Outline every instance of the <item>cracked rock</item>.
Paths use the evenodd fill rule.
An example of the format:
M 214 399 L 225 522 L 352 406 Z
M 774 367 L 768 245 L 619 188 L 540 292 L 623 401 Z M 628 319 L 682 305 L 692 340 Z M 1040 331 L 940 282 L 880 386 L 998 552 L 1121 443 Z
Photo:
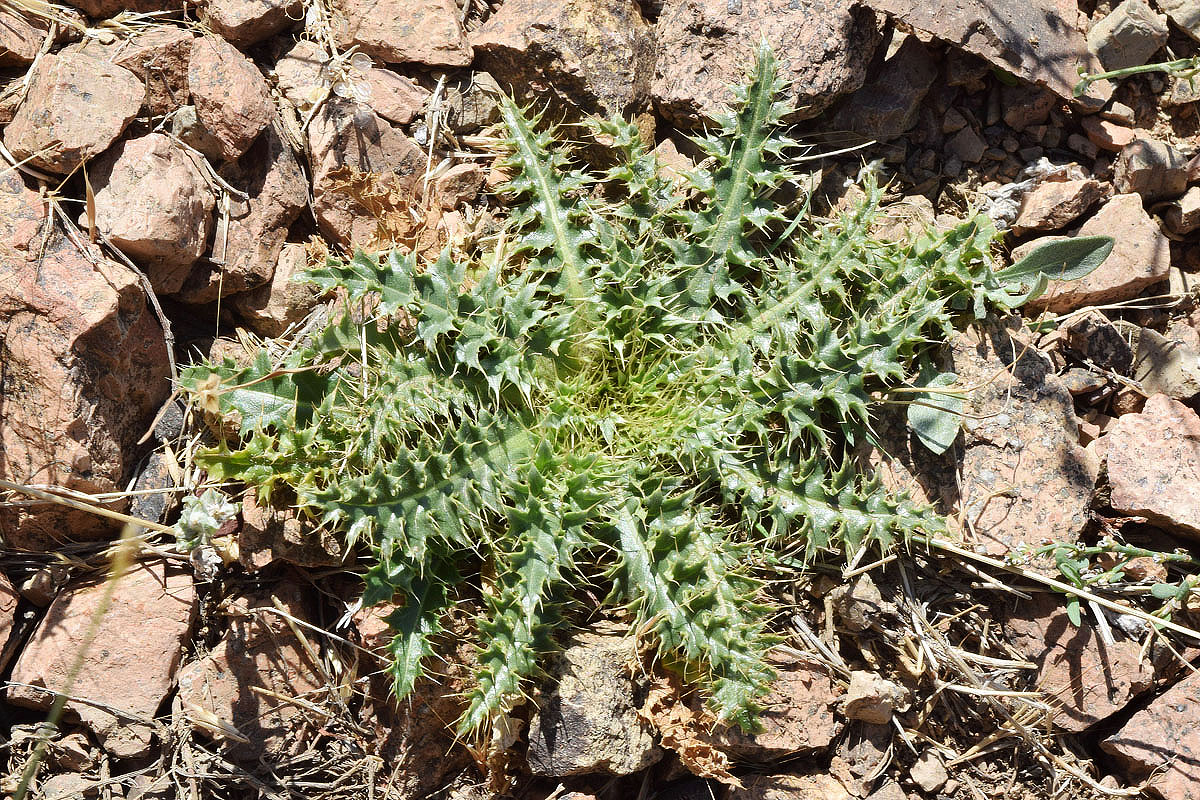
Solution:
M 936 458 L 908 438 L 902 413 L 891 416 L 881 413 L 878 429 L 892 459 L 879 463 L 878 470 L 886 484 L 906 488 L 950 514 L 960 514 L 966 525 L 968 541 L 993 556 L 1003 556 L 1019 546 L 1035 545 L 1047 539 L 1075 542 L 1089 520 L 1089 511 L 1098 470 L 1098 461 L 1080 446 L 1073 399 L 1048 357 L 1029 345 L 1032 335 L 1015 316 L 1000 320 L 992 319 L 953 338 L 946 368 L 957 374 L 960 385 L 978 387 L 966 397 L 961 445 Z
M 214 195 L 193 156 L 168 136 L 152 133 L 140 138 L 123 141 L 97 160 L 89 172 L 95 195 L 95 220 L 97 228 L 118 248 L 144 268 L 157 293 L 170 294 L 182 287 L 192 266 L 204 252 L 213 226 Z M 87 227 L 86 213 L 80 224 Z
M 1114 758 L 1129 778 L 1139 781 L 1149 778 L 1149 789 L 1154 795 L 1172 800 L 1200 800 L 1200 682 L 1200 673 L 1193 672 L 1129 719 L 1118 732 L 1101 741 L 1100 748 Z
M 864 671 L 852 671 L 850 679 L 850 685 L 842 700 L 843 711 L 847 718 L 862 721 L 869 724 L 885 724 L 891 721 L 893 713 L 905 710 L 911 698 L 908 690 L 872 672 Z
M 506 0 L 501 9 L 470 37 L 478 66 L 486 70 L 500 83 L 511 87 L 522 98 L 548 103 L 571 116 L 594 113 L 605 115 L 638 112 L 645 105 L 654 66 L 654 31 L 642 17 L 636 0 Z
M 1094 73 L 1100 71 L 1098 61 L 1088 51 L 1084 35 L 1076 24 L 1078 12 L 1075 3 L 1056 0 L 1028 0 L 1018 3 L 989 0 L 867 0 L 866 5 L 877 12 L 889 14 L 911 28 L 942 40 L 977 56 L 1029 83 L 1049 89 L 1063 99 L 1099 108 L 1108 99 L 1113 87 L 1106 81 L 1093 84 L 1082 98 L 1073 98 L 1073 90 L 1079 79 L 1078 66 Z
M 129 70 L 85 53 L 64 51 L 58 54 L 48 54 L 40 59 L 31 74 L 27 95 L 3 133 L 4 143 L 13 156 L 35 168 L 58 174 L 68 173 L 84 161 L 100 154 L 116 140 L 136 115 L 147 95 L 141 80 Z
M 1150 663 L 1142 658 L 1141 647 L 1135 640 L 1123 639 L 1108 645 L 1101 641 L 1094 625 L 1087 624 L 1077 627 L 1069 621 L 1061 596 L 1039 593 L 1030 601 L 1022 601 L 1004 621 L 1015 650 L 1038 666 L 1036 682 L 1038 688 L 1048 694 L 1056 728 L 1076 733 L 1085 731 L 1124 708 L 1132 699 L 1153 687 L 1154 672 Z
M 1122 148 L 1113 168 L 1113 182 L 1116 193 L 1136 193 L 1146 200 L 1172 199 L 1183 195 L 1188 183 L 1188 159 L 1169 144 L 1151 139 L 1135 139 Z
M 1109 505 L 1119 514 L 1144 517 L 1165 530 L 1193 538 L 1200 538 L 1200 417 L 1188 406 L 1163 394 L 1158 394 L 1148 399 L 1142 412 L 1120 416 L 1109 433 L 1097 440 L 1099 452 L 1106 461 L 1110 492 Z
M 1145 0 L 1125 0 L 1094 25 L 1087 35 L 1088 47 L 1099 59 L 1106 70 L 1117 70 L 1146 64 L 1158 49 L 1166 43 L 1169 34 L 1165 16 L 1155 13 Z
M 555 777 L 595 773 L 627 775 L 637 772 L 658 761 L 662 755 L 653 735 L 637 713 L 636 687 L 628 663 L 632 656 L 632 643 L 627 636 L 587 632 L 576 634 L 550 670 L 556 685 L 541 698 L 530 722 L 528 761 L 533 774 Z
M 463 67 L 472 62 L 472 51 L 460 23 L 460 12 L 454 0 L 342 0 L 337 5 L 334 23 L 334 33 L 342 50 L 352 47 L 383 63 L 417 63 L 430 66 Z
M 105 749 L 116 758 L 132 758 L 149 752 L 153 728 L 149 722 L 171 688 L 196 609 L 191 575 L 170 573 L 163 562 L 136 564 L 117 583 L 110 605 L 99 622 L 92 645 L 84 651 L 83 666 L 75 676 L 71 695 L 95 701 L 100 705 L 69 701 L 66 708 L 97 736 Z M 9 686 L 7 701 L 28 708 L 47 709 L 54 701 L 54 693 L 36 688 L 60 690 L 66 683 L 76 657 L 86 642 L 95 613 L 107 593 L 104 582 L 74 585 L 58 595 L 14 667 L 12 681 L 29 686 Z
M 796 119 L 814 118 L 841 96 L 860 88 L 865 79 L 868 65 L 881 39 L 873 13 L 851 0 L 667 0 L 655 29 L 657 52 L 652 92 L 657 111 L 678 125 L 691 128 L 715 117 L 733 99 L 728 86 L 739 83 L 759 41 L 765 38 L 780 61 L 780 76 L 787 82 L 789 99 L 797 106 Z

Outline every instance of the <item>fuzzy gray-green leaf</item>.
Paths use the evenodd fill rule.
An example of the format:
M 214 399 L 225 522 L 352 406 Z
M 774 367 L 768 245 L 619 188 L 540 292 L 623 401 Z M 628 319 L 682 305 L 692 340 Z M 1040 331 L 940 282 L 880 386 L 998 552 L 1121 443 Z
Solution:
M 1019 261 L 995 273 L 995 278 L 1003 284 L 1025 284 L 1042 276 L 1054 280 L 1074 280 L 1086 276 L 1100 266 L 1111 252 L 1114 245 L 1113 237 L 1098 235 L 1092 236 L 1067 238 L 1043 244 L 1037 247 Z
M 962 424 L 964 403 L 961 394 L 931 391 L 917 394 L 916 400 L 907 407 L 907 418 L 909 426 L 923 446 L 936 455 L 940 455 L 950 448 L 956 440 Z M 924 384 L 933 389 L 953 386 L 958 378 L 954 373 L 940 373 Z

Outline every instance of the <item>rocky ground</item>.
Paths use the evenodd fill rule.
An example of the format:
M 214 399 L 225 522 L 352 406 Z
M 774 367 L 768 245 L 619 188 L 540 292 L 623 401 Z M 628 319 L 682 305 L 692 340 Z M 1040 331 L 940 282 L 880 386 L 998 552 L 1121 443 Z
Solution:
M 1179 69 L 1093 83 L 1075 98 L 1080 70 L 1122 69 L 1200 54 L 1200 4 L 1194 1 L 989 0 L 502 0 L 210 0 L 198 3 L 79 1 L 68 6 L 0 1 L 0 144 L 0 446 L 0 668 L 7 680 L 0 712 L 0 791 L 12 796 L 25 774 L 43 798 L 557 797 L 770 798 L 1200 797 L 1200 642 L 1185 633 L 1200 621 L 1195 564 L 1114 549 L 1114 543 L 1188 556 L 1200 536 L 1200 316 L 1193 287 L 1200 269 L 1200 92 Z M 356 611 L 355 553 L 248 494 L 209 565 L 178 553 L 168 532 L 182 494 L 203 483 L 189 457 L 206 435 L 171 391 L 179 366 L 202 355 L 242 355 L 249 346 L 287 347 L 322 300 L 289 280 L 297 271 L 355 247 L 472 251 L 501 221 L 494 90 L 499 86 L 568 120 L 592 113 L 633 115 L 669 169 L 686 169 L 697 155 L 686 136 L 722 107 L 761 36 L 779 53 L 813 158 L 804 163 L 821 209 L 853 203 L 857 170 L 872 160 L 890 185 L 884 236 L 985 212 L 1004 230 L 1013 258 L 1050 236 L 1111 234 L 1116 245 L 1106 264 L 1080 282 L 1056 286 L 1024 315 L 961 335 L 946 356 L 973 391 L 963 438 L 944 458 L 907 447 L 902 419 L 879 419 L 895 458 L 866 453 L 889 479 L 942 506 L 965 545 L 959 559 L 920 553 L 801 576 L 776 591 L 789 606 L 764 733 L 750 736 L 709 728 L 695 702 L 661 670 L 638 667 L 628 633 L 610 620 L 580 631 L 510 729 L 483 743 L 455 743 L 450 732 L 471 653 L 464 644 L 410 702 L 392 702 L 378 650 L 386 640 L 385 610 Z M 1117 577 L 1078 612 L 1044 584 L 1055 572 L 1052 542 L 1076 545 L 1084 583 L 1108 569 Z M 104 578 L 124 514 L 151 526 L 134 566 L 111 595 Z M 33 755 L 56 689 L 71 685 L 65 716 L 39 761 Z M 1142 610 L 1163 607 L 1176 632 L 1153 629 Z

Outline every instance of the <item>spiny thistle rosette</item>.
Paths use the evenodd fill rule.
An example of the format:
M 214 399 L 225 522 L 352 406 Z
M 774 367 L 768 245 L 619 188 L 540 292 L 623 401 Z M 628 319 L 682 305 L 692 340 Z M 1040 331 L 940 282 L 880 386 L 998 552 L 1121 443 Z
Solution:
M 456 263 L 448 255 L 421 267 L 414 255 L 357 256 L 308 273 L 307 281 L 344 291 L 351 307 L 374 309 L 363 325 L 347 312 L 278 364 L 262 353 L 250 368 L 207 364 L 189 369 L 184 381 L 210 408 L 241 414 L 241 442 L 206 450 L 198 460 L 213 479 L 244 481 L 266 497 L 285 486 L 310 517 L 369 547 L 375 558 L 366 576 L 365 604 L 395 601 L 392 672 L 398 696 L 411 691 L 440 632 L 439 619 L 470 585 L 482 589 L 477 682 L 459 726 L 464 734 L 509 711 L 561 628 L 586 606 L 578 588 L 595 586 L 703 690 L 717 716 L 751 730 L 772 672 L 764 663 L 771 609 L 758 579 L 773 567 L 941 529 L 938 517 L 858 471 L 851 449 L 870 438 L 872 398 L 921 374 L 929 346 L 952 332 L 954 323 L 1024 301 L 994 276 L 987 253 L 996 233 L 983 218 L 902 244 L 881 243 L 869 234 L 881 193 L 869 182 L 867 202 L 851 214 L 821 224 L 808 219 L 803 203 L 783 206 L 772 197 L 795 176 L 786 159 L 800 147 L 780 125 L 787 111 L 774 58 L 764 46 L 733 112 L 697 141 L 710 165 L 688 174 L 686 194 L 664 177 L 633 124 L 618 120 L 589 122 L 598 140 L 610 142 L 616 165 L 598 174 L 579 169 L 546 131 L 509 100 L 501 105 L 509 146 L 511 214 L 501 248 L 476 263 Z

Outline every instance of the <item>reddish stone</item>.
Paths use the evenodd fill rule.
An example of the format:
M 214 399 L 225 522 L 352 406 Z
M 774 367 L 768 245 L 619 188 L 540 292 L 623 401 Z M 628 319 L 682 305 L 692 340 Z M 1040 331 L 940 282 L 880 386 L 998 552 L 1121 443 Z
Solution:
M 1029 83 L 1047 88 L 1062 98 L 1098 107 L 1111 95 L 1112 85 L 1106 81 L 1094 83 L 1082 98 L 1074 98 L 1073 91 L 1079 80 L 1078 67 L 1092 73 L 1101 71 L 1099 62 L 1088 50 L 1084 35 L 1077 24 L 1079 13 L 1075 0 L 1030 0 L 1020 3 L 1004 3 L 991 0 L 867 0 L 866 5 L 877 12 L 889 14 L 912 29 L 950 43 Z
M 20 637 L 13 634 L 18 631 L 16 627 L 18 606 L 21 596 L 6 575 L 0 574 L 0 670 L 6 669 L 8 664 L 17 652 L 21 644 Z
M 0 6 L 0 67 L 23 66 L 32 63 L 40 50 L 49 31 L 50 23 L 47 19 L 28 13 L 22 13 L 16 4 Z
M 451 210 L 474 199 L 482 187 L 486 176 L 483 166 L 473 162 L 455 165 L 434 180 L 434 196 L 441 207 L 446 210 Z
M 301 745 L 295 738 L 302 726 L 296 723 L 309 712 L 287 698 L 302 698 L 326 686 L 319 665 L 312 663 L 303 644 L 295 637 L 287 621 L 276 612 L 275 600 L 279 600 L 287 614 L 303 621 L 308 619 L 299 585 L 288 581 L 272 592 L 263 591 L 238 600 L 241 615 L 231 619 L 229 628 L 220 642 L 204 656 L 184 666 L 179 673 L 179 695 L 184 715 L 214 719 L 232 729 L 241 739 L 229 738 L 227 754 L 234 759 L 277 758 Z M 211 732 L 211 728 L 201 727 L 201 731 Z
M 1164 221 L 1173 234 L 1184 235 L 1192 232 L 1200 227 L 1200 186 L 1191 186 L 1184 195 L 1167 207 L 1164 216 Z
M 1124 0 L 1107 14 L 1093 24 L 1087 35 L 1088 48 L 1097 55 L 1105 70 L 1117 70 L 1145 65 L 1166 42 L 1169 36 L 1166 16 L 1156 13 L 1145 0 Z
M 1117 733 L 1100 742 L 1101 749 L 1114 757 L 1131 780 L 1139 781 L 1149 778 L 1149 789 L 1154 795 L 1171 800 L 1200 800 L 1200 673 L 1193 672 L 1130 718 Z
M 70 0 L 69 4 L 95 19 L 109 18 L 125 11 L 141 13 L 160 12 L 169 10 L 180 9 L 184 6 L 183 0 Z
M 232 299 L 239 312 L 245 317 L 250 328 L 261 335 L 268 337 L 279 337 L 291 326 L 301 321 L 318 304 L 319 292 L 316 286 L 294 280 L 297 275 L 308 267 L 308 259 L 304 245 L 297 243 L 285 243 L 282 247 L 271 281 L 257 288 L 237 295 Z M 243 545 L 243 555 L 247 546 Z
M 1035 311 L 1046 310 L 1060 314 L 1090 305 L 1100 305 L 1134 298 L 1145 288 L 1166 278 L 1170 267 L 1169 241 L 1143 207 L 1141 197 L 1136 194 L 1121 194 L 1113 197 L 1078 230 L 1078 236 L 1107 235 L 1114 238 L 1114 248 L 1105 261 L 1089 275 L 1074 281 L 1051 281 L 1045 294 L 1028 306 Z M 1012 261 L 1017 261 L 1037 246 L 1054 239 L 1042 238 L 1025 244 L 1013 250 Z
M 803 775 L 777 774 L 775 775 L 753 775 L 743 779 L 743 786 L 729 789 L 725 795 L 726 800 L 851 800 L 855 797 L 842 782 L 832 775 L 820 774 Z
M 894 713 L 905 711 L 911 697 L 907 690 L 873 672 L 856 670 L 851 673 L 849 685 L 846 693 L 841 699 L 843 712 L 850 720 L 859 720 L 868 724 L 881 725 L 890 723 Z
M 231 186 L 250 195 L 247 200 L 231 199 L 228 217 L 220 214 L 216 221 L 209 264 L 195 268 L 176 296 L 184 302 L 203 303 L 258 287 L 270 281 L 289 229 L 307 203 L 308 184 L 299 160 L 274 126 L 269 126 L 242 158 L 221 168 L 220 175 Z
M 880 40 L 873 12 L 849 0 L 743 0 L 735 4 L 723 0 L 669 0 L 665 5 L 654 32 L 657 56 L 652 92 L 657 111 L 678 124 L 691 127 L 716 116 L 733 100 L 729 87 L 741 83 L 759 42 L 765 38 L 781 61 L 781 76 L 786 80 L 800 119 L 816 116 L 839 97 L 859 88 L 865 80 L 867 67 Z
M 360 59 L 354 59 L 343 67 L 344 73 L 335 76 L 329 72 L 329 55 L 315 42 L 301 40 L 289 49 L 276 63 L 274 69 L 278 87 L 289 101 L 301 112 L 307 112 L 327 93 L 335 88 L 331 83 L 334 79 L 351 84 L 357 99 L 368 105 L 380 116 L 396 124 L 408 124 L 422 111 L 430 93 L 412 79 L 388 69 L 364 65 Z M 444 96 L 443 103 L 444 109 L 449 98 Z
M 645 102 L 653 69 L 653 35 L 634 0 L 509 0 L 471 36 L 471 42 L 476 54 L 476 64 L 524 99 L 548 102 L 576 117 L 581 112 L 607 114 L 632 112 Z
M 960 385 L 977 387 L 966 399 L 958 461 L 932 457 L 920 444 L 911 442 L 903 414 L 881 413 L 876 427 L 892 458 L 879 464 L 877 469 L 887 485 L 908 490 L 918 497 L 954 510 L 965 523 L 968 540 L 988 554 L 1001 557 L 1021 546 L 1037 546 L 1046 540 L 1075 541 L 1089 522 L 1089 511 L 1100 463 L 1079 444 L 1073 399 L 1050 360 L 1028 343 L 1032 335 L 1015 316 L 1005 320 L 981 325 L 957 336 L 951 343 L 951 367 Z M 1041 563 L 1035 567 L 1053 569 L 1052 565 Z M 1014 365 L 1012 356 L 1022 355 Z
M 238 532 L 239 560 L 248 571 L 254 572 L 278 561 L 285 561 L 303 567 L 335 566 L 341 563 L 345 554 L 339 538 L 323 527 L 302 523 L 294 508 L 281 508 L 258 502 L 255 490 L 249 490 L 243 495 L 242 510 L 242 523 Z
M 806 658 L 789 656 L 774 650 L 769 657 L 769 662 L 777 671 L 777 678 L 771 685 L 769 694 L 762 700 L 764 709 L 760 717 L 764 730 L 755 734 L 747 734 L 736 728 L 729 728 L 716 735 L 715 742 L 723 750 L 736 757 L 756 761 L 768 761 L 821 751 L 828 747 L 844 726 L 835 716 L 836 693 L 833 681 L 828 669 Z
M 1100 149 L 1117 152 L 1134 140 L 1137 133 L 1132 129 L 1104 119 L 1095 114 L 1083 118 L 1081 125 L 1088 139 Z
M 365 106 L 352 101 L 331 99 L 313 119 L 307 131 L 313 168 L 313 210 L 322 233 L 344 248 L 382 249 L 412 235 L 415 228 L 408 206 L 417 202 L 426 156 L 415 143 Z
M 323 48 L 315 42 L 302 39 L 294 44 L 276 61 L 273 70 L 277 86 L 283 94 L 298 110 L 305 111 L 313 106 L 318 92 L 323 84 L 323 68 L 329 57 Z
M 1048 231 L 1062 229 L 1091 207 L 1104 193 L 1100 183 L 1092 179 L 1061 181 L 1045 181 L 1024 196 L 1019 214 L 1013 224 L 1013 232 L 1018 235 L 1033 231 Z
M 271 120 L 275 112 L 268 85 L 256 66 L 229 43 L 217 36 L 201 36 L 194 41 L 188 75 L 189 85 L 198 120 L 216 141 L 220 151 L 214 155 L 223 160 L 233 160 L 242 156 Z
M 472 52 L 460 23 L 460 12 L 454 0 L 341 0 L 337 3 L 334 22 L 336 39 L 343 50 L 353 47 L 379 61 L 387 63 L 416 63 L 432 66 L 462 67 L 471 64 Z
M 45 710 L 54 702 L 54 692 L 63 689 L 82 650 L 83 661 L 71 684 L 70 696 L 94 701 L 101 706 L 70 700 L 66 710 L 79 718 L 99 739 L 108 752 L 119 759 L 144 755 L 151 746 L 152 727 L 148 724 L 170 690 L 196 610 L 195 597 L 191 575 L 168 573 L 163 562 L 136 563 L 118 582 L 109 605 L 97 621 L 97 610 L 105 601 L 106 583 L 79 584 L 59 594 L 17 661 L 12 678 L 13 684 L 7 691 L 8 702 L 25 707 Z M 86 649 L 88 634 L 96 622 L 95 638 Z M 128 714 L 113 714 L 104 705 Z
M 176 291 L 183 285 L 192 265 L 204 252 L 212 229 L 215 198 L 193 155 L 164 134 L 152 133 L 140 138 L 120 143 L 95 162 L 89 173 L 95 195 L 95 220 L 97 228 L 117 247 L 144 268 L 157 292 L 168 294 Z M 86 228 L 88 221 L 85 213 L 80 224 Z
M 116 140 L 136 115 L 145 97 L 145 90 L 137 76 L 122 67 L 81 52 L 64 52 L 58 55 L 48 54 L 39 60 L 31 75 L 27 95 L 3 133 L 4 143 L 13 156 L 38 169 L 61 174 L 70 172 L 82 162 L 99 154 Z
M 1151 139 L 1135 139 L 1122 148 L 1113 166 L 1113 183 L 1116 193 L 1136 193 L 1146 200 L 1172 199 L 1184 194 L 1188 183 L 1188 160 L 1183 154 L 1167 143 Z
M 1179 400 L 1187 400 L 1200 393 L 1200 345 L 1196 330 L 1185 324 L 1180 324 L 1168 328 L 1166 335 L 1149 328 L 1143 328 L 1135 333 L 1135 357 L 1132 377 L 1138 382 L 1142 391 L 1151 395 L 1160 393 Z
M 303 4 L 297 0 L 207 0 L 199 9 L 200 17 L 212 31 L 238 47 L 244 48 L 282 32 L 297 22 L 302 16 Z
M 161 328 L 146 302 L 145 292 L 136 274 L 92 249 L 85 252 L 46 219 L 47 207 L 36 193 L 25 188 L 16 170 L 0 176 L 0 321 L 0 361 L 5 367 L 4 407 L 0 419 L 0 477 L 25 484 L 51 484 L 90 493 L 124 490 L 133 464 L 131 452 L 170 391 L 167 356 Z M 44 504 L 0 509 L 0 531 L 7 547 L 43 549 L 74 538 L 103 538 L 112 534 L 112 525 L 90 513 Z
M 77 46 L 81 51 L 104 59 L 123 67 L 139 77 L 145 87 L 146 95 L 142 110 L 151 116 L 162 116 L 186 104 L 189 96 L 188 72 L 194 36 L 188 29 L 172 26 L 151 26 L 139 30 L 134 36 L 107 43 L 92 38 Z
M 425 677 L 419 680 L 409 696 L 397 701 L 386 666 L 392 659 L 388 646 L 394 635 L 385 620 L 397 607 L 386 605 L 360 611 L 354 618 L 366 647 L 376 652 L 377 658 L 365 662 L 372 669 L 366 715 L 377 736 L 377 751 L 393 768 L 394 788 L 401 797 L 425 797 L 446 785 L 449 779 L 470 769 L 472 762 L 467 750 L 454 742 L 453 726 L 466 709 L 464 698 L 471 686 L 476 650 L 462 620 L 452 617 L 442 620 L 448 631 L 441 643 L 445 649 L 424 661 Z
M 378 115 L 391 122 L 400 125 L 406 125 L 413 121 L 424 109 L 425 105 L 431 94 L 412 79 L 386 69 L 372 68 L 365 74 L 370 90 L 369 104 Z
M 1154 671 L 1152 665 L 1142 658 L 1142 648 L 1136 641 L 1122 640 L 1108 646 L 1102 642 L 1089 620 L 1078 628 L 1068 620 L 1063 598 L 1057 595 L 1037 594 L 1032 601 L 1022 601 L 1005 620 L 1013 646 L 1024 658 L 1038 664 L 1037 687 L 1047 694 L 1056 727 L 1075 733 L 1086 730 L 1121 710 L 1135 697 L 1153 688 Z
M 1097 442 L 1101 454 L 1106 458 L 1111 507 L 1119 514 L 1144 517 L 1167 531 L 1200 538 L 1200 418 L 1189 406 L 1160 393 L 1148 399 L 1141 413 L 1124 415 L 1118 418 L 1111 431 Z

